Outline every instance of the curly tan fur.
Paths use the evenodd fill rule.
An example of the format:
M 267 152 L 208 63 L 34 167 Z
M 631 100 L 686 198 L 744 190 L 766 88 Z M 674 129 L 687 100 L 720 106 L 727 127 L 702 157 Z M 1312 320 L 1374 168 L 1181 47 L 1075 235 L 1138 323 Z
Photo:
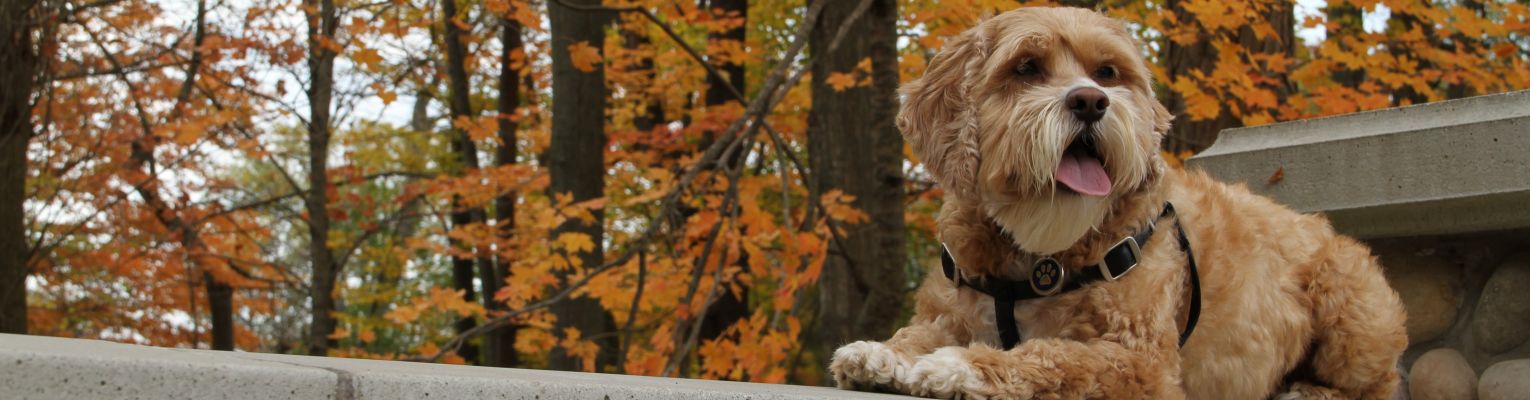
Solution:
M 1112 244 L 1147 224 L 1168 200 L 1180 211 L 1176 222 L 1184 227 L 1200 267 L 1203 308 L 1196 332 L 1182 349 L 1176 339 L 1186 320 L 1188 278 L 1185 254 L 1169 234 L 1158 234 L 1144 246 L 1139 266 L 1121 281 L 1095 284 L 1063 295 L 1022 302 L 1012 311 L 1021 325 L 1023 341 L 1013 349 L 1001 350 L 990 297 L 957 286 L 936 269 L 918 291 L 915 318 L 886 342 L 853 342 L 836 351 L 830 368 L 839 386 L 945 398 L 1058 399 L 1090 398 L 1215 399 L 1315 398 L 1389 399 L 1400 380 L 1394 367 L 1406 343 L 1402 304 L 1383 278 L 1380 266 L 1364 245 L 1334 232 L 1323 217 L 1299 214 L 1238 186 L 1221 185 L 1202 173 L 1169 169 L 1156 151 L 1172 116 L 1155 100 L 1148 72 L 1125 25 L 1089 10 L 1059 8 L 1027 8 L 999 15 L 955 38 L 931 61 L 926 74 L 903 89 L 907 99 L 897 121 L 916 154 L 947 191 L 938 230 L 966 277 L 1022 278 L 1038 256 L 1052 256 L 1073 270 L 1097 263 Z M 1056 166 L 1065 148 L 1086 128 L 1098 133 L 1099 157 L 1112 182 L 1109 196 L 1091 198 L 1057 188 Z M 1061 104 L 1066 92 L 1082 87 L 1100 89 L 1111 103 L 1103 118 L 1092 126 L 1071 117 Z M 1026 62 L 1043 72 L 1021 76 L 1014 69 Z M 1282 381 L 1299 367 L 1308 372 L 1292 383 Z M 1107 65 L 1115 70 L 1111 77 L 1094 72 Z

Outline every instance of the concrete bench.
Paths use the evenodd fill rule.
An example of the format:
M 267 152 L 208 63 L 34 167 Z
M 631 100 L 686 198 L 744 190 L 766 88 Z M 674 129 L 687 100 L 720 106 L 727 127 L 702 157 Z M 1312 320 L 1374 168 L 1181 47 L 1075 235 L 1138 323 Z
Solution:
M 150 347 L 92 340 L 0 334 L 0 399 L 86 399 L 93 398 L 204 399 L 216 400 L 300 398 L 305 399 L 588 399 L 593 400 L 658 399 L 902 399 L 906 397 L 814 387 L 548 371 L 320 357 Z
M 1224 182 L 1245 182 L 1252 189 L 1303 212 L 1324 212 L 1341 232 L 1360 238 L 1372 238 L 1467 233 L 1530 227 L 1530 90 L 1511 93 L 1223 131 L 1214 145 L 1187 162 L 1193 168 L 1203 169 Z M 1284 177 L 1273 183 L 1268 182 L 1278 169 Z

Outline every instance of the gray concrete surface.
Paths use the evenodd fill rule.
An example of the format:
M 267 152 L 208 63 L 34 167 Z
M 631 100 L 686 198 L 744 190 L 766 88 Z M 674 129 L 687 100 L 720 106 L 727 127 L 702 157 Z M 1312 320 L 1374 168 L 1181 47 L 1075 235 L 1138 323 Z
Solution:
M 1202 169 L 1225 182 L 1244 182 L 1249 188 L 1303 212 L 1325 212 L 1339 231 L 1361 238 L 1374 238 L 1478 232 L 1530 227 L 1530 90 L 1503 94 L 1222 131 L 1215 145 L 1187 161 L 1191 168 Z M 1273 184 L 1268 181 L 1277 169 L 1285 176 Z
M 900 396 L 844 391 L 828 388 L 513 369 L 217 351 L 158 348 L 91 340 L 0 334 L 0 399 L 210 399 L 217 400 L 298 398 L 303 399 L 589 399 L 593 400 L 656 399 L 908 399 Z

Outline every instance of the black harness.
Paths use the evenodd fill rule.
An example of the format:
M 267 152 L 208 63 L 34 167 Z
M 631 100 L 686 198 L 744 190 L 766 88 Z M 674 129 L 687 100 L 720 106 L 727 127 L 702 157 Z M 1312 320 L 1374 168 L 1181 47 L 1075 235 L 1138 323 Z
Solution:
M 1024 281 L 990 277 L 975 281 L 959 276 L 956 264 L 948 249 L 943 244 L 941 257 L 943 273 L 959 287 L 964 286 L 969 287 L 994 299 L 996 324 L 1005 350 L 1012 348 L 1021 340 L 1013 310 L 1017 302 L 1052 296 L 1081 288 L 1099 281 L 1116 282 L 1136 267 L 1141 257 L 1141 249 L 1154 234 L 1154 223 L 1150 222 L 1141 232 L 1125 238 L 1105 253 L 1101 263 L 1080 270 L 1077 277 L 1070 277 L 1067 270 L 1057 261 L 1050 257 L 1043 257 L 1036 262 L 1028 280 Z M 1186 254 L 1191 284 L 1191 297 L 1186 326 L 1179 339 L 1179 344 L 1182 348 L 1195 328 L 1200 312 L 1200 291 L 1199 276 L 1192 249 L 1181 225 L 1176 218 L 1175 227 L 1180 248 Z M 1172 203 L 1166 203 L 1162 212 L 1155 221 L 1176 216 Z

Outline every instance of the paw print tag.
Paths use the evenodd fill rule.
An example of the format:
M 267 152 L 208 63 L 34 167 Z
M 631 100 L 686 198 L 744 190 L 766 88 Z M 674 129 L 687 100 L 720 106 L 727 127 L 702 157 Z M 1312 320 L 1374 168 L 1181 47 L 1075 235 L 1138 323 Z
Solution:
M 1030 284 L 1033 290 L 1038 294 L 1045 296 L 1049 296 L 1058 292 L 1061 288 L 1064 277 L 1065 271 L 1055 259 L 1048 257 L 1044 257 L 1034 263 L 1030 278 Z

